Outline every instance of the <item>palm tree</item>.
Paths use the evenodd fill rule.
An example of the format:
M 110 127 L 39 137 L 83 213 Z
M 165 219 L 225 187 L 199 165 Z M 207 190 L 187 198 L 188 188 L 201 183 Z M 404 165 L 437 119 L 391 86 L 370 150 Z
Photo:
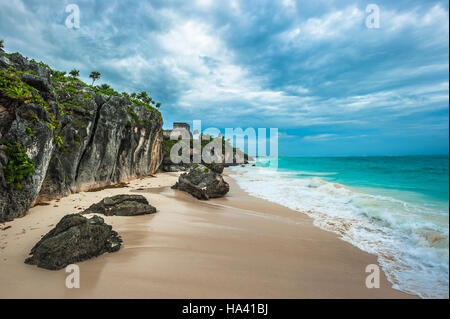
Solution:
M 95 80 L 99 79 L 101 75 L 100 73 L 96 71 L 92 71 L 89 76 L 93 80 L 91 85 L 93 85 L 95 81 Z
M 110 89 L 111 87 L 107 84 L 100 84 L 102 85 L 98 86 L 99 89 L 104 91 Z
M 154 104 L 154 102 L 150 96 L 149 97 L 146 91 L 144 91 L 140 93 L 137 97 L 143 102 L 147 104 Z
M 137 98 L 141 100 L 142 102 L 147 103 L 148 97 L 149 99 L 147 92 L 145 91 L 143 91 L 137 95 Z
M 79 75 L 79 70 L 74 69 L 69 72 L 69 73 L 73 78 L 77 78 Z

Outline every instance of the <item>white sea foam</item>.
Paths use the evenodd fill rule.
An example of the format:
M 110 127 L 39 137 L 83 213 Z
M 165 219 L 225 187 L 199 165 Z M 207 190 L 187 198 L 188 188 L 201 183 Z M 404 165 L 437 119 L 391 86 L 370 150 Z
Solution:
M 321 173 L 279 171 L 270 168 L 258 167 L 235 167 L 231 168 L 238 173 L 234 176 L 240 186 L 250 194 L 305 213 L 312 217 L 316 226 L 339 234 L 341 238 L 367 252 L 377 255 L 380 264 L 394 288 L 418 295 L 423 298 L 449 298 L 449 240 L 448 217 L 429 208 L 415 205 L 389 197 L 372 195 L 338 184 L 327 182 L 320 178 Z M 307 177 L 299 177 L 299 175 L 310 175 Z

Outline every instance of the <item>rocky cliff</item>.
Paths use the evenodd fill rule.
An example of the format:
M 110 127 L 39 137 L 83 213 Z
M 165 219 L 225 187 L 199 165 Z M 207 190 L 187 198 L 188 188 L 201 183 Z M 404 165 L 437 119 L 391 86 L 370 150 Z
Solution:
M 148 103 L 126 93 L 117 93 L 107 85 L 97 86 L 88 85 L 76 78 L 51 69 L 45 64 L 30 60 L 17 53 L 7 55 L 0 47 L 0 222 L 8 221 L 24 215 L 30 207 L 39 201 L 116 183 L 129 179 L 154 173 L 159 167 L 161 160 L 162 118 L 160 112 Z

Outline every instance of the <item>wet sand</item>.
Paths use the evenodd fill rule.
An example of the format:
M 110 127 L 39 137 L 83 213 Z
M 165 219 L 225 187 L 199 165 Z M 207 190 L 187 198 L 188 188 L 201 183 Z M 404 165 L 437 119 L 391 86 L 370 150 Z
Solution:
M 170 188 L 176 181 L 178 173 L 161 173 L 155 176 L 129 182 L 128 187 L 74 194 L 57 201 L 52 201 L 46 206 L 36 206 L 24 217 L 0 225 L 0 298 L 411 298 L 415 297 L 393 289 L 381 270 L 380 288 L 369 289 L 365 287 L 367 265 L 377 263 L 376 258 L 339 239 L 337 235 L 315 227 L 309 217 L 279 205 L 250 196 L 240 189 L 229 175 L 225 177 L 232 188 L 225 198 L 199 201 L 188 194 Z M 102 216 L 122 237 L 124 244 L 120 251 L 79 263 L 81 278 L 80 289 L 67 289 L 65 283 L 67 274 L 65 270 L 51 271 L 24 264 L 24 260 L 35 243 L 46 233 L 66 214 L 78 212 L 105 197 L 124 193 L 142 194 L 159 210 L 156 214 L 136 217 Z

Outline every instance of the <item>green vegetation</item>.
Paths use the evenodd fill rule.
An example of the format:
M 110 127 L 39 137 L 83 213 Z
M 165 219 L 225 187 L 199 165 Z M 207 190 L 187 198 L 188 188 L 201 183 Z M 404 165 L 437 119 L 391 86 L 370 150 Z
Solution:
M 0 49 L 3 49 L 4 47 L 4 40 L 0 40 Z
M 31 66 L 24 71 L 20 71 L 12 66 L 8 68 L 0 68 L 0 98 L 5 98 L 6 107 L 12 107 L 17 108 L 22 105 L 32 103 L 40 107 L 47 112 L 38 112 L 32 108 L 23 115 L 34 124 L 43 121 L 53 133 L 55 144 L 62 150 L 68 149 L 58 134 L 63 120 L 72 122 L 78 128 L 83 129 L 87 128 L 87 123 L 74 113 L 85 114 L 85 110 L 91 111 L 95 105 L 95 95 L 101 94 L 125 98 L 130 102 L 123 105 L 128 113 L 128 120 L 130 124 L 139 125 L 150 125 L 156 120 L 162 121 L 162 116 L 158 109 L 162 103 L 157 103 L 144 91 L 138 93 L 117 92 L 107 84 L 103 84 L 94 86 L 95 81 L 102 75 L 96 71 L 91 72 L 92 85 L 88 85 L 79 79 L 80 71 L 74 68 L 68 74 L 63 71 L 54 70 L 42 62 L 37 62 L 33 59 L 27 59 Z M 55 97 L 54 104 L 44 99 L 39 90 L 22 81 L 22 74 L 30 74 L 37 78 L 37 68 L 32 65 L 36 65 L 46 68 L 50 74 L 50 89 Z M 70 146 L 81 146 L 81 137 L 69 142 Z M 25 133 L 30 137 L 34 138 L 33 128 L 30 124 Z M 6 54 L 7 58 L 18 55 L 18 59 L 23 57 L 18 53 Z
M 143 102 L 144 103 L 148 104 L 152 104 L 156 103 L 151 99 L 153 98 L 149 97 L 146 91 L 142 91 L 137 95 L 137 99 Z
M 157 115 L 158 120 L 163 121 L 162 119 L 162 115 L 161 114 L 157 109 L 150 105 L 155 103 L 148 95 L 145 91 L 142 92 L 138 94 L 134 93 L 133 93 L 129 95 L 126 93 L 122 93 L 122 96 L 126 97 L 133 105 L 134 107 L 139 108 L 143 108 Z M 135 120 L 135 123 L 140 123 L 145 124 L 146 122 L 139 119 L 136 114 L 134 108 L 133 109 L 130 113 Z
M 77 147 L 81 146 L 81 139 L 80 135 L 76 133 L 74 136 L 74 142 L 73 140 L 74 145 L 79 146 Z
M 45 123 L 46 123 L 50 130 L 54 131 L 56 128 L 56 126 L 51 123 L 46 121 Z
M 31 137 L 34 137 L 34 134 L 31 128 L 29 127 L 26 128 L 27 132 L 27 135 Z
M 121 94 L 116 91 L 107 84 L 102 84 L 94 87 L 93 87 L 95 94 L 104 94 L 110 96 L 120 96 Z
M 64 116 L 65 112 L 65 110 L 63 106 L 58 102 L 60 101 L 57 101 L 58 108 L 58 112 L 61 117 Z
M 40 120 L 36 113 L 33 112 L 32 115 L 32 119 L 34 122 L 35 123 L 41 122 L 40 121 Z
M 7 69 L 0 69 L 0 92 L 9 98 L 15 100 L 19 102 L 28 103 L 32 102 L 40 105 L 45 108 L 47 105 L 45 101 L 39 95 L 37 90 L 24 82 L 20 78 L 21 74 L 26 72 L 17 71 L 14 67 L 11 66 Z
M 156 115 L 157 119 L 162 122 L 162 117 L 161 113 L 157 110 L 161 105 L 161 103 L 157 103 L 150 97 L 146 91 L 143 91 L 138 94 L 134 92 L 130 94 L 126 92 L 119 93 L 112 88 L 107 84 L 103 84 L 92 87 L 96 95 L 97 94 L 104 94 L 110 96 L 120 96 L 125 98 L 131 102 L 131 106 L 127 110 L 135 124 L 150 124 L 151 119 L 144 120 L 139 118 L 137 113 L 137 109 L 145 109 Z M 156 103 L 156 108 L 151 105 L 155 105 Z
M 233 154 L 237 154 L 237 152 L 242 152 L 244 159 L 244 160 L 248 160 L 248 154 L 245 153 L 237 148 L 232 146 L 229 140 L 224 140 L 226 139 L 222 136 L 216 137 L 215 138 L 211 136 L 205 135 L 202 132 L 200 135 L 200 141 L 201 151 L 207 145 L 213 141 L 215 141 L 220 140 L 222 144 L 222 154 L 225 154 L 225 151 L 226 147 L 231 147 L 233 151 Z
M 13 99 L 23 100 L 30 99 L 32 96 L 30 91 L 25 88 L 21 87 L 8 87 L 10 88 L 6 88 L 4 92 L 5 92 L 7 96 Z
M 8 69 L 0 69 L 0 91 L 5 95 L 11 99 L 16 100 L 24 100 L 30 101 L 32 97 L 32 91 L 36 91 L 36 90 L 22 81 L 21 81 L 19 72 L 15 68 L 11 67 Z
M 61 137 L 62 136 L 57 135 L 55 138 L 55 142 L 58 147 L 59 147 L 60 151 L 65 152 L 66 152 L 65 145 L 64 147 L 64 142 Z
M 43 67 L 50 69 L 50 67 L 46 64 L 41 61 L 42 62 L 38 62 L 33 59 L 32 60 L 31 58 L 30 63 L 42 66 Z
M 90 85 L 93 85 L 96 80 L 100 78 L 101 74 L 100 73 L 96 71 L 92 71 L 89 76 L 91 79 L 92 77 L 92 84 Z
M 170 152 L 172 147 L 179 141 L 176 140 L 163 140 L 162 145 L 164 157 L 166 157 L 170 156 Z
M 51 70 L 51 74 L 53 79 L 59 79 L 63 81 L 65 81 L 65 78 L 66 72 L 64 71 Z
M 82 129 L 86 128 L 85 122 L 84 124 L 81 120 L 77 119 L 75 119 L 73 122 L 75 126 L 79 128 L 84 128 Z
M 131 94 L 132 99 L 136 99 L 144 104 L 155 105 L 155 107 L 159 109 L 161 105 L 161 103 L 157 103 L 150 97 L 146 91 L 143 91 L 136 95 L 135 93 Z
M 73 78 L 77 78 L 79 75 L 79 70 L 74 69 L 69 72 L 69 73 Z
M 225 140 L 223 137 L 219 137 L 213 138 L 212 136 L 201 133 L 200 136 L 200 141 L 201 149 L 202 151 L 204 147 L 213 141 L 218 141 L 216 140 L 221 139 L 222 143 L 222 148 L 224 151 L 226 141 Z
M 28 157 L 24 148 L 18 143 L 3 142 L 2 148 L 8 158 L 8 164 L 3 168 L 5 173 L 6 184 L 10 185 L 14 185 L 18 189 L 22 189 L 21 183 L 24 179 L 33 175 L 35 171 L 34 161 Z

